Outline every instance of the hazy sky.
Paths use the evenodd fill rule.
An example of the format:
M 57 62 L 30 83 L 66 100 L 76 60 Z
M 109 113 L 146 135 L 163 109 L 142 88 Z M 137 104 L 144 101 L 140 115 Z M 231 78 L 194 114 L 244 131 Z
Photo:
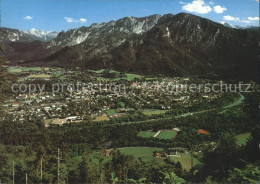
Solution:
M 159 14 L 161 15 L 169 13 L 176 14 L 182 12 L 192 13 L 212 20 L 218 22 L 227 22 L 234 25 L 247 26 L 259 26 L 259 0 L 2 0 L 1 4 L 2 20 L 2 27 L 17 28 L 17 29 L 26 30 L 33 28 L 44 30 L 52 30 L 59 31 L 82 26 L 88 26 L 94 23 L 106 22 L 112 20 L 116 20 L 128 16 L 133 16 L 140 17 L 155 14 Z

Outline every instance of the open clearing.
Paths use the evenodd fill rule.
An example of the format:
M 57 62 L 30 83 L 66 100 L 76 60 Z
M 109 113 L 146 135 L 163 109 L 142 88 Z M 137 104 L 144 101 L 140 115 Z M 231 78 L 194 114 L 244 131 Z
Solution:
M 153 157 L 153 153 L 156 151 L 160 152 L 163 151 L 163 148 L 155 147 L 126 147 L 122 148 L 118 148 L 118 150 L 122 153 L 127 155 L 131 155 L 137 160 L 141 160 L 146 162 L 150 161 L 154 159 L 160 162 L 163 162 L 165 158 L 166 157 Z M 168 157 L 173 161 L 176 162 L 180 162 L 183 168 L 189 171 L 191 168 L 192 163 L 191 160 L 191 154 L 188 152 L 187 152 L 180 155 L 172 156 Z M 98 153 L 94 153 L 89 157 L 93 159 L 94 163 L 98 164 L 98 159 L 94 157 L 98 156 Z M 194 166 L 200 163 L 198 159 L 193 157 L 193 166 Z M 112 159 L 112 155 L 105 157 L 103 162 L 106 162 Z
M 251 133 L 243 133 L 245 134 L 240 134 L 236 136 L 235 137 L 239 144 L 242 145 L 246 145 L 246 143 L 248 139 L 251 135 Z
M 191 160 L 191 154 L 188 152 L 184 153 L 182 155 L 170 156 L 170 159 L 175 162 L 180 162 L 184 170 L 185 168 L 188 172 L 191 168 L 192 164 L 192 159 L 193 161 L 193 166 L 194 166 L 200 163 L 198 159 L 193 157 L 192 158 Z
M 163 148 L 153 147 L 126 147 L 122 148 L 118 148 L 118 149 L 121 153 L 131 155 L 137 160 L 141 159 L 140 158 L 144 161 L 149 161 L 154 159 L 153 154 L 154 151 L 163 151 Z M 97 162 L 98 164 L 98 159 L 94 158 L 96 157 L 94 156 L 99 154 L 95 153 L 90 156 L 96 164 Z M 106 162 L 112 159 L 112 155 L 105 157 L 104 162 Z
M 120 152 L 124 154 L 129 154 L 135 156 L 133 157 L 137 159 L 141 158 L 144 161 L 149 161 L 153 159 L 154 158 L 153 156 L 153 152 L 156 151 L 163 151 L 163 148 L 153 147 L 127 147 L 125 148 L 119 148 Z

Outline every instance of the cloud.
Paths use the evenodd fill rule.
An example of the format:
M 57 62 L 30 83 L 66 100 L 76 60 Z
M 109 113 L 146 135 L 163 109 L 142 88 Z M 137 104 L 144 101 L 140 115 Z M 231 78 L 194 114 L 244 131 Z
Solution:
M 182 1 L 179 2 L 179 3 L 184 5 L 188 4 L 186 3 Z
M 243 20 L 240 22 L 245 23 L 247 23 L 248 24 L 252 22 L 248 20 Z
M 72 23 L 80 23 L 78 22 L 83 23 L 87 22 L 88 21 L 84 18 L 77 19 L 79 20 L 69 17 L 65 17 L 63 18 L 67 21 L 65 22 Z
M 222 8 L 220 5 L 216 5 L 218 6 L 214 6 L 214 11 L 219 14 L 220 14 L 227 10 L 228 9 L 223 6 Z
M 84 23 L 88 21 L 84 18 L 80 18 L 80 22 Z
M 255 21 L 259 21 L 260 19 L 259 17 L 248 17 L 248 20 Z
M 241 19 L 238 17 L 233 17 L 229 15 L 225 16 L 223 16 L 223 19 L 227 21 L 238 21 Z
M 182 7 L 182 9 L 186 11 L 191 12 L 202 14 L 205 14 L 211 12 L 212 8 L 203 1 L 205 0 L 194 0 L 190 3 L 189 3 Z
M 26 20 L 30 20 L 34 17 L 29 16 L 25 16 L 24 19 Z
M 215 3 L 212 1 L 209 2 L 210 5 L 214 5 Z
M 74 19 L 69 17 L 64 17 L 66 21 L 70 23 L 75 21 L 74 20 Z

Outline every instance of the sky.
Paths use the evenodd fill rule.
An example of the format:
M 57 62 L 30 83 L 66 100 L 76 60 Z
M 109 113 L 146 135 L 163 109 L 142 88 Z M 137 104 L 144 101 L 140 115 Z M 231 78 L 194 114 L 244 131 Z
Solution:
M 83 26 L 89 26 L 93 23 L 107 22 L 111 20 L 116 20 L 128 16 L 142 17 L 154 14 L 176 14 L 183 12 L 194 14 L 202 17 L 207 18 L 219 23 L 227 22 L 233 25 L 237 25 L 245 27 L 250 26 L 259 26 L 259 0 L 2 0 L 0 5 L 2 21 L 2 27 L 14 28 L 22 30 L 28 30 L 32 28 L 48 31 L 60 31 Z

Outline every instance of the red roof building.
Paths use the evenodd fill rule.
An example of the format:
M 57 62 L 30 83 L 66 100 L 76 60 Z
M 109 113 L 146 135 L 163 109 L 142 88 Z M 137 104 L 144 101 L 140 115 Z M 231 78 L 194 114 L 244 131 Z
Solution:
M 198 132 L 200 134 L 209 135 L 209 132 L 203 129 L 199 129 Z

